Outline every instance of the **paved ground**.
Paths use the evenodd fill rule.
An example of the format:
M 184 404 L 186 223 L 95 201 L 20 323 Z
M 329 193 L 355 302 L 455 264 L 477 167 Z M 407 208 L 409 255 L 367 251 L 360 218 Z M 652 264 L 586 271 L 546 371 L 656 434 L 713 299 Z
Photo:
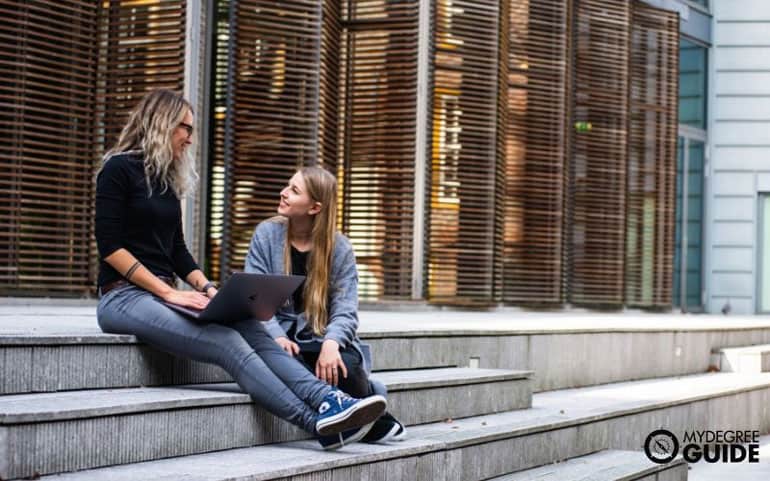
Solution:
M 449 332 L 456 334 L 471 332 L 475 334 L 492 333 L 583 332 L 597 332 L 637 330 L 663 331 L 678 330 L 704 330 L 770 328 L 770 316 L 744 316 L 698 315 L 674 313 L 645 313 L 637 311 L 614 312 L 610 313 L 580 310 L 545 312 L 526 311 L 506 308 L 489 311 L 464 311 L 435 309 L 418 306 L 409 310 L 402 308 L 395 310 L 361 310 L 361 334 L 406 333 L 411 334 Z M 95 319 L 95 301 L 64 302 L 51 300 L 30 300 L 11 298 L 0 298 L 0 335 L 24 335 L 91 334 L 100 333 Z
M 760 438 L 760 462 L 756 464 L 740 463 L 731 464 L 725 463 L 721 463 L 711 464 L 702 462 L 691 464 L 689 474 L 688 481 L 766 481 L 770 480 L 770 435 Z

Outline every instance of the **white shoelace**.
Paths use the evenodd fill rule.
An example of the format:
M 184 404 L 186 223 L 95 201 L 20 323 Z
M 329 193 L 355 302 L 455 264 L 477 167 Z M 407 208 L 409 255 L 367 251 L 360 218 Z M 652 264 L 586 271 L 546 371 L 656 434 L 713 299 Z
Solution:
M 345 399 L 353 399 L 351 396 L 344 392 L 339 390 L 337 390 L 333 391 L 333 393 L 336 398 L 338 403 L 340 407 L 342 407 L 344 398 Z

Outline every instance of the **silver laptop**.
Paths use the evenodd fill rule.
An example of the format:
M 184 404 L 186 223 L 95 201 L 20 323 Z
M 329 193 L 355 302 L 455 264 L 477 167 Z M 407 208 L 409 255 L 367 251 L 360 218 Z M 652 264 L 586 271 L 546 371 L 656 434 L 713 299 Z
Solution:
M 225 324 L 246 319 L 255 319 L 261 321 L 270 320 L 275 313 L 303 282 L 305 276 L 285 275 L 267 275 L 236 272 L 222 285 L 217 294 L 202 311 L 169 303 L 164 303 L 171 308 L 179 312 L 202 322 L 212 322 Z

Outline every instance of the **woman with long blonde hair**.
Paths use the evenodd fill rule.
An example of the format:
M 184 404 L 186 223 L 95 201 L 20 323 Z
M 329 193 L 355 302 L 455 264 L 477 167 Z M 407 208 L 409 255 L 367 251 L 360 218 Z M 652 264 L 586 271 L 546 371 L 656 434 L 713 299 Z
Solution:
M 247 320 L 226 324 L 204 324 L 179 314 L 160 301 L 202 310 L 217 293 L 216 287 L 206 278 L 185 246 L 182 229 L 180 199 L 193 184 L 196 177 L 187 150 L 192 141 L 193 115 L 191 106 L 180 94 L 167 90 L 156 90 L 146 95 L 130 116 L 115 146 L 106 156 L 97 178 L 96 199 L 96 237 L 100 259 L 98 283 L 100 294 L 97 315 L 99 326 L 106 333 L 130 334 L 159 349 L 178 356 L 219 365 L 261 406 L 313 434 L 326 436 L 353 429 L 358 437 L 385 411 L 385 397 L 373 396 L 359 400 L 316 378 L 275 343 L 259 321 Z M 177 275 L 196 290 L 186 291 L 175 288 Z
M 370 379 L 371 361 L 368 348 L 357 336 L 358 320 L 358 280 L 355 257 L 350 241 L 336 229 L 337 184 L 334 176 L 322 167 L 312 166 L 302 168 L 294 174 L 280 194 L 277 216 L 260 223 L 255 230 L 245 264 L 245 272 L 269 274 L 290 274 L 307 276 L 305 282 L 265 326 L 281 348 L 298 359 L 320 379 L 340 388 L 354 396 L 363 397 L 376 393 L 385 394 L 385 388 L 382 384 Z M 378 442 L 404 439 L 405 427 L 392 416 L 386 413 L 373 426 L 363 441 Z M 326 441 L 334 446 L 345 443 L 344 438 L 337 441 Z

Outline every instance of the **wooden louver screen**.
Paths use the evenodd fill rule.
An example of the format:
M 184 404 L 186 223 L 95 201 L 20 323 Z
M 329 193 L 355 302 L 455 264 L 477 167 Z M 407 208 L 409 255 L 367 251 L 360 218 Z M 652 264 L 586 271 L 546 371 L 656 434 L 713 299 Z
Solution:
M 672 297 L 676 163 L 677 158 L 679 30 L 678 14 L 636 2 L 632 12 L 630 68 L 630 110 L 626 274 L 626 305 L 641 307 L 665 307 L 671 305 Z
M 93 140 L 97 51 L 96 37 L 98 6 L 96 2 L 60 0 L 54 10 L 47 1 L 0 1 L 0 146 L 1 168 L 0 176 L 0 293 L 87 293 L 90 288 L 90 240 L 92 233 L 93 176 L 96 154 Z
M 606 305 L 620 306 L 623 302 L 624 292 L 625 233 L 628 105 L 628 61 L 631 6 L 627 0 L 576 0 L 574 33 L 573 82 L 573 120 L 575 124 L 572 133 L 569 209 L 569 301 L 575 304 Z
M 104 132 L 103 147 L 105 151 L 112 147 L 126 122 L 128 114 L 147 92 L 160 88 L 165 88 L 181 92 L 184 86 L 186 2 L 182 0 L 160 0 L 139 2 L 128 0 L 109 0 L 104 3 L 100 21 L 100 39 L 105 48 L 100 58 L 99 77 L 104 89 L 100 91 L 99 116 L 103 123 Z
M 220 276 L 242 268 L 254 228 L 259 222 L 276 214 L 280 191 L 298 167 L 322 161 L 317 132 L 319 128 L 318 111 L 319 106 L 321 61 L 319 55 L 322 36 L 328 41 L 329 30 L 322 30 L 323 2 L 278 2 L 259 0 L 232 1 L 230 20 L 230 52 L 228 104 L 224 143 L 225 199 Z M 336 172 L 334 159 L 323 159 L 331 171 Z M 324 91 L 334 91 L 334 85 L 324 85 Z M 333 133 L 326 116 L 325 130 Z M 328 73 L 324 77 L 327 82 L 331 79 Z
M 430 220 L 428 234 L 428 300 L 432 302 L 459 304 L 488 304 L 496 301 L 495 265 L 499 257 L 498 226 L 502 225 L 502 204 L 497 200 L 502 191 L 502 156 L 497 145 L 499 52 L 498 47 L 501 23 L 500 5 L 498 1 L 447 1 L 437 1 L 435 16 L 435 51 L 433 60 L 432 149 L 430 201 Z
M 342 153 L 342 230 L 351 240 L 355 248 L 359 273 L 359 292 L 361 299 L 373 300 L 410 298 L 411 294 L 414 194 L 417 79 L 418 1 L 395 2 L 384 0 L 343 2 L 342 74 L 343 108 L 341 126 L 343 130 Z
M 567 88 L 570 9 L 568 0 L 519 0 L 511 2 L 510 23 L 509 75 L 507 83 L 508 123 L 505 141 L 506 171 L 503 301 L 508 303 L 557 304 L 563 302 L 563 275 L 562 271 L 566 142 L 567 134 Z

